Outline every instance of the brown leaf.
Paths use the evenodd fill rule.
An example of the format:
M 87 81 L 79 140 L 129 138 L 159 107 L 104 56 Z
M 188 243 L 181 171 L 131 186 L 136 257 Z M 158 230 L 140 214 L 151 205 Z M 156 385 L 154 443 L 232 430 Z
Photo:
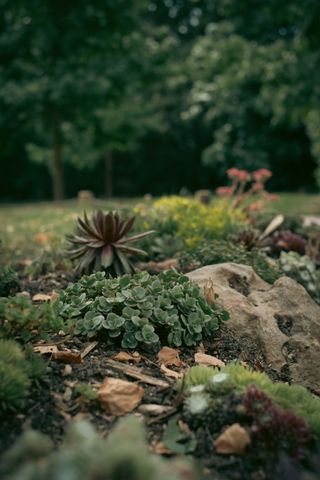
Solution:
M 247 432 L 239 423 L 235 423 L 229 427 L 215 440 L 214 445 L 217 452 L 223 454 L 243 454 L 246 448 L 251 442 L 250 437 Z
M 195 362 L 202 365 L 207 365 L 216 367 L 220 367 L 220 368 L 225 366 L 225 363 L 216 357 L 200 352 L 196 352 L 198 353 L 195 353 L 194 358 Z
M 51 301 L 51 295 L 46 294 L 42 293 L 37 293 L 32 297 L 32 301 Z
M 160 367 L 160 370 L 168 377 L 170 377 L 178 379 L 183 378 L 184 374 L 183 372 L 177 372 L 167 368 L 166 366 L 162 364 Z
M 173 454 L 170 449 L 167 448 L 163 442 L 159 442 L 157 443 L 151 447 L 152 451 L 157 454 L 162 455 L 173 455 Z
M 111 357 L 111 358 L 120 362 L 129 362 L 131 361 L 136 363 L 140 363 L 141 361 L 141 354 L 140 356 L 139 352 L 134 352 L 131 354 L 126 352 L 122 352 L 122 351 L 117 354 Z
M 52 239 L 52 235 L 48 233 L 37 233 L 34 238 L 36 243 L 41 244 L 47 244 Z
M 179 351 L 175 349 L 168 347 L 164 346 L 157 354 L 158 362 L 162 365 L 166 366 L 170 365 L 174 365 L 178 367 L 180 367 L 182 362 L 181 361 L 179 357 Z
M 83 360 L 80 353 L 74 353 L 70 351 L 56 351 L 52 353 L 52 357 L 51 357 L 53 360 L 60 361 L 64 363 L 81 363 L 84 361 Z
M 136 408 L 141 401 L 144 394 L 144 389 L 136 383 L 130 382 L 115 378 L 106 378 L 98 391 L 98 399 L 107 412 L 112 415 L 120 416 L 130 412 Z
M 208 304 L 211 305 L 214 303 L 215 298 L 215 294 L 212 279 L 205 284 L 203 291 L 205 298 Z
M 34 346 L 34 352 L 38 353 L 42 355 L 47 354 L 52 354 L 59 351 L 56 345 L 36 345 L 38 346 Z

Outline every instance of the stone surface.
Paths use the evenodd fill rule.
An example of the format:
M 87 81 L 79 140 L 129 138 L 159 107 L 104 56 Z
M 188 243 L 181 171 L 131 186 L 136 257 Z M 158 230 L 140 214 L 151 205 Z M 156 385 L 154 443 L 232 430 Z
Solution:
M 203 287 L 210 283 L 215 293 L 219 295 L 218 301 L 229 313 L 228 328 L 244 350 L 249 349 L 260 352 L 266 364 L 280 376 L 288 375 L 293 383 L 298 383 L 320 394 L 320 306 L 315 303 L 303 287 L 288 277 L 282 277 L 272 285 L 265 282 L 257 275 L 251 267 L 229 263 L 225 263 L 201 268 L 189 273 L 189 278 Z

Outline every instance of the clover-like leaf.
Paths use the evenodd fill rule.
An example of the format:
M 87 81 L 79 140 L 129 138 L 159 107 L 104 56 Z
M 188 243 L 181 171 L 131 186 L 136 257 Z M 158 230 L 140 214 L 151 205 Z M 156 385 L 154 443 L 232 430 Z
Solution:
M 125 318 L 119 316 L 112 312 L 110 314 L 109 312 L 103 323 L 103 327 L 110 330 L 115 330 L 121 327 L 125 322 L 126 321 Z

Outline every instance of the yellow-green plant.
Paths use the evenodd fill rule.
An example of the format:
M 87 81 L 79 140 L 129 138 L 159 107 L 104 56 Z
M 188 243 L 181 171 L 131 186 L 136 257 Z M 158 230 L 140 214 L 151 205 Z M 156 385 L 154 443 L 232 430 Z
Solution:
M 237 230 L 246 223 L 246 218 L 243 212 L 238 209 L 230 209 L 224 200 L 220 200 L 211 205 L 207 206 L 194 199 L 177 196 L 167 196 L 155 201 L 151 207 L 140 205 L 134 208 L 135 213 L 140 217 L 141 228 L 156 228 L 158 235 L 167 234 L 175 234 L 182 239 L 187 247 L 192 248 L 198 245 L 202 240 L 220 238 L 224 237 Z
M 231 363 L 220 370 L 212 367 L 198 366 L 192 367 L 186 374 L 184 382 L 185 389 L 198 385 L 207 385 L 211 381 L 213 376 L 220 373 L 224 373 L 229 374 L 235 385 L 235 391 L 244 392 L 248 386 L 253 384 L 263 391 L 278 405 L 285 410 L 290 410 L 300 417 L 303 418 L 316 435 L 320 438 L 320 400 L 312 395 L 308 390 L 301 386 L 297 385 L 289 385 L 282 382 L 272 382 L 266 374 L 253 371 L 252 369 L 244 367 L 238 363 Z

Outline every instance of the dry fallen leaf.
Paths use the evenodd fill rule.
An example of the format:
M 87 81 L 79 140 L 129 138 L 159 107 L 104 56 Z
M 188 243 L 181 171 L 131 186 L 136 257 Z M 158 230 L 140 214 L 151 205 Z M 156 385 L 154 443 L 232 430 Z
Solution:
M 51 301 L 52 296 L 47 294 L 41 293 L 37 293 L 32 297 L 32 301 Z
M 178 367 L 180 367 L 182 362 L 181 361 L 179 357 L 179 351 L 175 349 L 168 347 L 164 346 L 157 354 L 158 362 L 162 365 L 166 366 L 170 365 L 174 365 Z
M 208 304 L 211 305 L 213 304 L 215 299 L 215 294 L 212 279 L 205 284 L 203 291 L 205 298 Z
M 52 239 L 52 235 L 48 233 L 37 233 L 34 238 L 36 243 L 41 244 L 47 244 Z
M 70 351 L 56 351 L 52 353 L 52 357 L 51 357 L 53 360 L 60 361 L 64 363 L 82 363 L 83 360 L 80 353 L 74 353 Z
M 41 354 L 41 355 L 58 352 L 58 349 L 56 345 L 36 345 L 38 346 L 34 346 L 34 352 L 37 353 Z
M 216 367 L 220 367 L 220 368 L 225 366 L 225 363 L 219 359 L 215 357 L 201 352 L 197 352 L 196 354 L 195 352 L 194 358 L 195 362 L 202 365 L 207 365 Z
M 114 361 L 115 360 L 122 362 L 128 362 L 132 361 L 136 363 L 140 363 L 141 361 L 141 354 L 140 356 L 139 352 L 134 352 L 131 354 L 122 351 L 117 354 L 111 357 Z
M 115 378 L 106 378 L 98 391 L 98 399 L 107 412 L 112 415 L 120 416 L 130 412 L 136 408 L 141 401 L 144 394 L 144 389 L 136 383 L 130 382 Z
M 161 455 L 173 455 L 173 454 L 170 449 L 169 449 L 165 446 L 163 442 L 159 442 L 157 443 L 151 447 L 151 450 L 155 453 Z
M 235 423 L 229 427 L 215 440 L 214 445 L 217 452 L 223 454 L 243 454 L 246 448 L 251 442 L 250 437 L 247 432 L 239 423 Z
M 168 377 L 170 377 L 178 379 L 183 378 L 184 374 L 183 372 L 177 372 L 167 368 L 166 366 L 162 364 L 160 367 L 160 370 Z

